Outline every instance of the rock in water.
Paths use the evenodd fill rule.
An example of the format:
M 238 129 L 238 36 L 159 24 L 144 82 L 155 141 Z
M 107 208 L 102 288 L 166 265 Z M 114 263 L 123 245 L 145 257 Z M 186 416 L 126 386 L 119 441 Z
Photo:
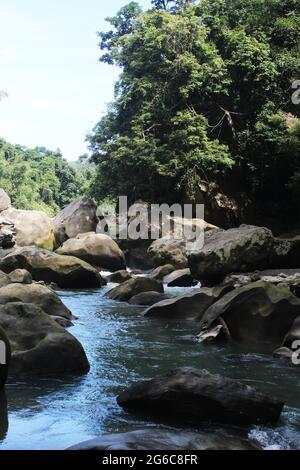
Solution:
M 148 292 L 143 292 L 134 296 L 130 298 L 129 303 L 133 305 L 149 306 L 152 305 L 156 304 L 169 298 L 164 294 L 156 292 L 150 291 Z
M 119 270 L 105 277 L 106 281 L 112 283 L 116 283 L 120 284 L 127 281 L 132 278 L 132 274 L 129 272 L 125 270 Z
M 8 373 L 11 357 L 11 349 L 9 340 L 4 329 L 0 327 L 0 392 L 3 387 L 4 387 L 7 380 Z M 0 415 L 0 419 L 1 421 L 1 417 Z
M 70 448 L 69 450 L 83 450 L 87 451 L 112 450 L 165 450 L 169 451 L 182 450 L 256 450 L 260 449 L 255 444 L 246 439 L 232 433 L 222 431 L 208 432 L 195 432 L 182 430 L 166 429 L 151 427 L 145 429 L 141 429 L 129 432 L 104 435 L 101 437 L 81 443 Z M 187 457 L 186 463 L 191 463 Z
M 29 304 L 17 302 L 0 305 L 0 325 L 4 330 L 10 342 L 12 353 L 10 368 L 10 373 L 17 375 L 30 374 L 44 375 L 56 373 L 86 373 L 89 369 L 89 364 L 85 353 L 79 341 L 61 327 L 48 315 L 40 308 L 33 304 Z
M 198 282 L 194 280 L 192 276 L 189 268 L 185 269 L 179 270 L 177 270 L 164 277 L 163 282 L 169 287 L 190 287 L 194 286 L 198 284 Z
M 0 188 L 0 212 L 4 211 L 10 208 L 11 206 L 11 200 L 10 198 L 4 190 L 3 188 Z
M 181 296 L 168 299 L 158 303 L 147 309 L 144 313 L 145 316 L 182 320 L 189 320 L 200 321 L 206 310 L 215 302 L 233 288 L 229 286 L 218 288 L 220 287 L 212 288 L 204 288 L 190 292 Z
M 97 211 L 97 207 L 94 201 L 86 197 L 82 197 L 73 201 L 67 206 L 63 210 L 54 220 L 57 238 L 59 245 L 69 238 L 75 238 L 77 235 L 90 232 L 95 232 L 98 222 Z
M 274 242 L 273 234 L 269 229 L 261 227 L 243 225 L 238 228 L 231 229 L 226 231 L 222 230 L 215 230 L 206 234 L 205 243 L 202 249 L 189 255 L 189 264 L 191 271 L 193 277 L 201 281 L 213 282 L 217 282 L 221 280 L 228 274 L 234 272 L 245 272 L 254 269 L 264 269 L 268 267 L 272 253 Z
M 287 287 L 279 287 L 264 281 L 258 281 L 227 293 L 226 295 L 212 305 L 205 313 L 200 323 L 201 332 L 205 333 L 211 328 L 216 326 L 221 318 L 224 320 L 229 330 L 232 340 L 241 343 L 269 347 L 273 349 L 280 346 L 285 336 L 292 326 L 294 321 L 300 314 L 300 300 L 291 293 Z
M 126 267 L 125 256 L 115 241 L 106 235 L 91 233 L 81 234 L 74 238 L 67 240 L 56 252 L 61 255 L 74 256 L 96 266 L 112 271 L 120 270 Z
M 50 251 L 54 250 L 56 246 L 55 235 L 55 229 L 53 220 L 45 213 L 41 211 L 21 210 L 11 208 L 1 213 L 1 215 L 14 224 L 16 231 L 16 241 L 18 246 L 28 246 L 33 245 L 50 250 Z
M 159 280 L 163 280 L 164 277 L 175 271 L 175 267 L 174 266 L 170 264 L 165 264 L 167 265 L 160 266 L 155 269 L 150 273 L 150 277 L 153 279 Z
M 109 291 L 106 295 L 113 300 L 127 302 L 134 296 L 138 294 L 152 291 L 160 293 L 164 293 L 163 283 L 149 278 L 143 277 L 139 277 L 137 278 L 133 278 L 125 282 Z
M 120 394 L 117 399 L 119 405 L 131 411 L 136 411 L 155 416 L 159 420 L 169 420 L 173 422 L 177 420 L 181 423 L 198 425 L 202 422 L 208 422 L 240 425 L 277 423 L 285 403 L 267 396 L 253 388 L 235 380 L 212 374 L 205 370 L 190 368 L 182 368 L 171 371 L 154 379 L 136 382 Z
M 30 247 L 17 248 L 0 260 L 0 269 L 7 273 L 17 269 L 25 269 L 30 272 L 34 280 L 49 283 L 53 282 L 62 288 L 85 288 L 100 287 L 106 283 L 97 270 L 82 260 L 69 256 L 64 256 L 32 246 Z
M 11 302 L 33 303 L 41 308 L 49 315 L 63 317 L 71 321 L 74 318 L 71 312 L 63 303 L 56 293 L 51 289 L 45 286 L 36 283 L 28 285 L 13 283 L 1 288 L 0 289 L 0 304 L 5 304 Z

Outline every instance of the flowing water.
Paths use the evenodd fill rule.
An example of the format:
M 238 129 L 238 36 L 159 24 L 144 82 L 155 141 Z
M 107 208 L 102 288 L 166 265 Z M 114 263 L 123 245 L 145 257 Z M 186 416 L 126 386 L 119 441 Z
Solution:
M 150 419 L 134 417 L 117 406 L 116 397 L 123 388 L 133 381 L 153 377 L 172 368 L 187 366 L 199 367 L 237 379 L 284 400 L 286 405 L 280 422 L 275 427 L 255 426 L 240 430 L 266 449 L 300 449 L 300 380 L 299 369 L 281 361 L 275 361 L 268 355 L 235 350 L 214 345 L 202 345 L 192 341 L 195 325 L 191 323 L 144 318 L 140 314 L 143 309 L 107 299 L 103 295 L 112 285 L 103 289 L 83 291 L 67 291 L 58 293 L 64 302 L 79 318 L 70 330 L 83 344 L 91 365 L 90 373 L 82 377 L 67 376 L 8 381 L 6 396 L 0 396 L 0 449 L 62 449 L 105 433 L 133 430 L 153 424 Z M 173 295 L 181 293 L 183 289 L 168 289 Z

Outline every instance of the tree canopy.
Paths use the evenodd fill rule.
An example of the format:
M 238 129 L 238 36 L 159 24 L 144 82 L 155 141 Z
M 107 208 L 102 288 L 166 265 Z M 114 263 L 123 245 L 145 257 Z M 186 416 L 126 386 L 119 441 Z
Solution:
M 151 10 L 143 12 L 137 2 L 131 2 L 120 10 L 115 17 L 107 19 L 112 28 L 107 32 L 100 32 L 101 61 L 119 66 L 122 72 L 115 88 L 115 97 L 106 114 L 96 126 L 89 139 L 98 175 L 93 189 L 99 198 L 126 194 L 135 199 L 141 197 L 148 200 L 195 198 L 200 181 L 228 181 L 247 192 L 251 200 L 268 202 L 298 200 L 300 183 L 300 107 L 292 103 L 293 82 L 300 78 L 300 0 L 203 0 L 199 2 L 180 0 L 153 0 Z

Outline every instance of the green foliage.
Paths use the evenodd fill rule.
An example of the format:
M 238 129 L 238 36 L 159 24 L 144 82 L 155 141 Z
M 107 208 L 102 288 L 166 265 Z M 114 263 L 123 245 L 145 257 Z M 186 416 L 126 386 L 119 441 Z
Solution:
M 21 209 L 43 210 L 51 215 L 55 215 L 58 211 L 72 200 L 89 191 L 89 183 L 93 176 L 93 169 L 85 166 L 79 169 L 73 169 L 71 165 L 64 159 L 59 151 L 54 152 L 42 147 L 38 147 L 34 149 L 29 149 L 16 145 L 12 145 L 0 138 L 0 186 L 10 195 L 14 207 Z
M 202 179 L 233 182 L 256 202 L 277 199 L 287 200 L 299 182 L 300 162 L 300 141 L 299 128 L 300 106 L 295 106 L 291 99 L 293 81 L 300 78 L 300 0 L 204 0 L 200 1 L 152 1 L 152 9 L 143 13 L 135 1 L 123 8 L 115 17 L 108 20 L 112 27 L 111 31 L 100 34 L 103 54 L 101 60 L 122 67 L 122 73 L 116 86 L 115 99 L 104 118 L 98 123 L 89 139 L 97 169 L 97 175 L 93 189 L 100 199 L 109 195 L 127 194 L 133 198 L 156 199 L 179 199 L 187 194 L 192 197 Z

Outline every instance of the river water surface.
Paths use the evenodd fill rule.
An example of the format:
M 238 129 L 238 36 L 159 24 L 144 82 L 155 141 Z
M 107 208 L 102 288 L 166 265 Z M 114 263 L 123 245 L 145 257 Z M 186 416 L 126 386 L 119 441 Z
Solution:
M 8 424 L 5 418 L 6 405 L 4 395 L 0 399 L 0 449 L 62 449 L 105 433 L 132 430 L 154 424 L 150 421 L 132 416 L 118 407 L 116 397 L 122 389 L 133 381 L 152 377 L 176 367 L 190 366 L 207 369 L 211 372 L 220 373 L 229 377 L 241 380 L 285 401 L 286 405 L 280 422 L 274 427 L 255 426 L 242 429 L 243 433 L 266 449 L 300 449 L 300 378 L 299 369 L 281 361 L 275 361 L 268 355 L 229 349 L 214 345 L 203 345 L 193 342 L 192 337 L 196 327 L 192 323 L 143 318 L 140 314 L 144 309 L 106 299 L 103 294 L 113 286 L 109 285 L 103 289 L 83 291 L 64 291 L 58 293 L 65 304 L 79 317 L 69 331 L 79 339 L 84 347 L 91 365 L 90 373 L 82 377 L 41 378 L 15 381 L 10 380 L 6 389 Z M 168 289 L 173 295 L 181 293 L 185 289 Z

